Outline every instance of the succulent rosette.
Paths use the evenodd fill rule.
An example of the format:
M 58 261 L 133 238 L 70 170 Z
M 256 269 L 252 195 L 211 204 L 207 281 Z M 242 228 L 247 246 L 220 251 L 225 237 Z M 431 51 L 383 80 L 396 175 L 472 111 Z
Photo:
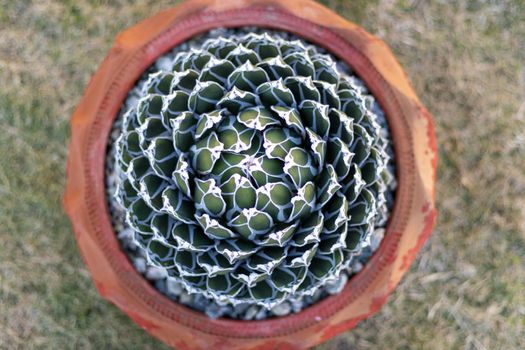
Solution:
M 121 174 L 116 197 L 126 213 L 126 220 L 133 230 L 135 243 L 144 251 L 149 263 L 165 270 L 167 278 L 181 282 L 189 292 L 202 294 L 220 303 L 236 304 L 245 303 L 271 307 L 289 298 L 312 294 L 328 281 L 337 277 L 369 243 L 370 236 L 376 226 L 386 220 L 386 193 L 393 178 L 388 168 L 387 139 L 367 99 L 349 76 L 340 73 L 332 57 L 321 53 L 315 47 L 267 35 L 249 35 L 209 39 L 200 48 L 178 53 L 169 70 L 151 73 L 137 104 L 125 114 L 122 133 L 116 144 L 116 165 Z

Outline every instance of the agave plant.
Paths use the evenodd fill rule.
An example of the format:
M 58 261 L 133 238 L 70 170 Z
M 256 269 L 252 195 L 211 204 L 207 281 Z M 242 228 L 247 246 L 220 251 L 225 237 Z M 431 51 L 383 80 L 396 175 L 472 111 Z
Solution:
M 239 303 L 258 304 L 269 308 L 289 298 L 312 294 L 329 280 L 337 277 L 369 243 L 370 235 L 376 225 L 385 220 L 385 192 L 392 177 L 387 168 L 386 140 L 367 99 L 349 77 L 339 72 L 333 59 L 309 45 L 272 36 L 251 34 L 237 37 L 209 39 L 200 48 L 177 54 L 170 70 L 151 73 L 136 106 L 125 114 L 123 132 L 117 142 L 117 167 L 122 175 L 115 196 L 126 212 L 126 220 L 135 232 L 135 242 L 146 254 L 149 263 L 163 269 L 167 277 L 183 283 L 189 292 L 202 294 L 220 303 Z

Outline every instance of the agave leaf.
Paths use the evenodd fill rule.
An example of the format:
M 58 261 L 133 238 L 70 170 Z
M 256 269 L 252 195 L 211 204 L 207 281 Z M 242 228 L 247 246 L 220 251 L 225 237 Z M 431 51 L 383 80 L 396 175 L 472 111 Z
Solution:
M 331 137 L 341 139 L 341 141 L 347 145 L 351 145 L 353 142 L 353 120 L 347 117 L 347 115 L 340 111 L 335 109 L 330 109 L 328 116 L 330 121 L 330 129 L 329 133 Z
M 274 57 L 280 56 L 280 50 L 278 45 L 276 41 L 266 33 L 261 35 L 253 34 L 248 34 L 246 38 L 247 43 L 246 47 L 253 50 L 257 53 L 260 58 L 264 59 Z
M 355 90 L 343 89 L 345 90 L 339 90 L 338 93 L 341 105 L 340 109 L 348 116 L 353 119 L 356 124 L 360 122 L 365 113 L 365 107 L 359 92 Z
M 193 203 L 187 199 L 180 190 L 175 187 L 169 187 L 164 190 L 162 194 L 163 206 L 162 211 L 170 215 L 177 220 L 190 224 L 195 222 L 194 217 L 195 209 Z
M 307 50 L 305 46 L 302 41 L 298 40 L 293 40 L 289 41 L 284 41 L 280 43 L 280 47 L 282 55 L 282 57 L 285 57 L 290 54 L 296 52 L 303 53 Z
M 125 178 L 118 182 L 117 187 L 115 194 L 116 198 L 120 205 L 126 208 L 130 207 L 133 202 L 138 198 L 138 192 L 131 184 L 128 178 Z
M 270 158 L 276 158 L 284 161 L 286 156 L 290 151 L 294 147 L 301 146 L 302 142 L 301 138 L 290 131 L 290 129 L 286 129 L 281 127 L 272 127 L 264 130 L 264 146 L 266 155 Z
M 242 65 L 248 61 L 253 64 L 257 64 L 259 61 L 257 54 L 252 50 L 245 47 L 244 45 L 240 44 L 235 47 L 234 49 L 229 52 L 225 58 L 230 61 L 235 65 L 238 66 Z
M 143 150 L 147 150 L 153 141 L 158 137 L 169 137 L 168 131 L 166 131 L 160 118 L 156 117 L 152 117 L 147 119 L 143 124 L 136 129 L 139 137 L 139 147 Z
M 230 152 L 236 154 L 242 153 L 250 149 L 255 142 L 253 141 L 257 134 L 256 130 L 247 127 L 238 121 L 236 116 L 231 115 L 221 125 L 218 129 L 218 134 L 219 140 L 224 146 L 223 152 Z
M 298 108 L 304 124 L 306 126 L 313 130 L 315 133 L 325 140 L 327 139 L 330 127 L 330 121 L 328 117 L 328 106 L 313 101 L 305 100 L 301 102 Z
M 188 162 L 187 155 L 183 153 L 178 159 L 175 169 L 172 174 L 172 178 L 175 184 L 182 193 L 187 197 L 191 199 L 193 198 L 191 187 L 192 188 L 193 169 L 190 166 Z
M 313 163 L 311 156 L 302 148 L 294 147 L 290 151 L 286 156 L 284 163 L 283 171 L 291 178 L 296 187 L 300 187 L 304 186 L 307 182 L 312 181 L 317 174 L 317 170 Z
M 272 106 L 271 109 L 273 111 L 283 120 L 284 120 L 286 125 L 292 130 L 293 130 L 299 134 L 304 137 L 306 133 L 303 123 L 302 123 L 300 114 L 298 113 L 296 109 L 287 107 L 279 106 Z
M 237 264 L 232 264 L 223 256 L 214 251 L 209 251 L 204 253 L 197 255 L 197 259 L 198 265 L 206 271 L 209 277 L 215 277 L 219 275 L 224 275 L 231 272 L 235 270 Z
M 314 243 L 307 244 L 302 246 L 294 246 L 290 247 L 286 261 L 285 266 L 291 268 L 308 267 L 316 253 L 318 247 L 318 243 L 314 242 Z
M 307 182 L 305 185 L 299 188 L 297 194 L 291 199 L 292 209 L 288 222 L 298 219 L 302 219 L 311 213 L 315 209 L 316 197 L 316 191 L 315 186 L 313 182 Z
M 282 182 L 267 183 L 256 190 L 256 208 L 269 214 L 275 221 L 284 222 L 290 216 L 292 192 L 287 184 Z
M 320 94 L 320 102 L 334 109 L 339 110 L 341 105 L 341 101 L 340 101 L 337 93 L 336 84 L 318 80 L 314 81 L 314 85 Z
M 226 204 L 222 196 L 222 191 L 213 178 L 206 180 L 202 180 L 198 178 L 195 178 L 195 197 L 194 195 L 195 205 L 197 210 L 203 210 L 210 215 L 214 217 L 219 217 L 225 212 L 226 208 Z
M 172 246 L 177 248 L 177 243 L 171 236 L 171 230 L 175 222 L 170 216 L 166 214 L 162 214 L 157 212 L 153 218 L 152 216 L 151 223 L 151 230 L 153 234 L 156 238 L 160 239 Z
M 197 122 L 195 133 L 195 141 L 200 140 L 203 136 L 207 135 L 210 130 L 214 130 L 226 116 L 226 112 L 223 108 L 219 110 L 215 110 L 211 112 L 201 114 Z
M 167 137 L 158 137 L 151 142 L 148 148 L 144 152 L 148 158 L 152 169 L 158 176 L 169 181 L 173 172 L 176 167 L 178 158 L 174 148 L 171 138 Z
M 206 65 L 201 72 L 199 78 L 200 81 L 211 81 L 216 82 L 223 85 L 227 82 L 228 77 L 235 69 L 235 65 L 231 62 L 227 60 L 223 59 L 218 59 L 213 57 Z
M 203 49 L 214 55 L 219 58 L 223 59 L 232 51 L 237 47 L 237 44 L 232 40 L 228 38 L 223 37 L 219 37 L 218 39 L 206 41 L 203 45 Z
M 264 281 L 259 282 L 253 287 L 248 290 L 252 299 L 261 301 L 265 302 L 266 301 L 278 299 L 282 298 L 284 295 L 284 293 L 280 292 L 271 286 L 267 281 L 263 280 Z
M 264 272 L 255 271 L 251 270 L 248 270 L 245 266 L 241 265 L 236 271 L 231 274 L 232 277 L 240 282 L 247 287 L 250 288 L 254 287 L 257 283 L 267 278 L 268 278 L 268 274 Z
M 188 112 L 185 112 L 174 118 L 170 120 L 171 127 L 173 128 L 173 140 L 174 148 L 180 156 L 180 154 L 188 152 L 195 138 L 195 132 L 196 128 L 197 120 L 193 114 Z
M 140 156 L 131 160 L 128 167 L 126 172 L 126 176 L 130 183 L 137 192 L 141 191 L 140 190 L 140 179 L 149 172 L 149 161 L 145 156 Z
M 254 159 L 248 158 L 244 164 L 250 176 L 255 182 L 258 187 L 261 187 L 268 183 L 277 182 L 286 182 L 286 174 L 282 172 L 285 165 L 281 160 L 277 159 L 270 158 L 265 155 L 258 156 Z
M 335 273 L 341 265 L 343 259 L 343 255 L 340 250 L 336 250 L 333 254 L 327 255 L 318 254 L 313 258 L 309 269 L 310 273 L 314 276 L 314 278 L 323 282 L 326 280 L 326 276 L 334 275 Z
M 215 163 L 213 168 L 211 174 L 217 181 L 218 183 L 222 183 L 226 181 L 235 174 L 245 175 L 244 170 L 243 164 L 249 159 L 249 156 L 240 154 L 236 154 L 225 152 L 223 152 L 220 157 Z
M 294 96 L 296 101 L 312 100 L 317 102 L 321 102 L 321 96 L 312 79 L 310 76 L 305 77 L 303 76 L 289 76 L 284 81 L 284 85 L 289 88 L 292 92 Z
M 361 169 L 362 171 L 363 179 L 366 183 L 370 185 L 376 183 L 380 178 L 384 168 L 382 161 L 384 158 L 380 157 L 380 152 L 376 149 L 372 147 L 369 156 L 363 164 Z
M 151 239 L 147 247 L 147 259 L 149 263 L 159 267 L 166 268 L 171 268 L 175 266 L 175 254 L 176 250 L 172 247 L 171 247 L 161 240 L 155 239 Z
M 213 247 L 214 241 L 204 234 L 203 230 L 199 226 L 193 225 L 189 225 L 180 221 L 176 221 L 169 232 L 173 240 L 177 241 L 177 249 L 181 250 L 185 250 L 198 252 L 202 252 L 209 251 Z
M 216 251 L 228 260 L 231 265 L 239 261 L 246 259 L 257 252 L 261 248 L 255 244 L 248 241 L 239 239 L 233 240 L 222 240 L 218 242 L 215 246 Z
M 317 135 L 314 131 L 309 128 L 306 128 L 311 153 L 317 165 L 317 172 L 321 172 L 325 162 L 325 158 L 327 151 L 327 142 Z
M 155 94 L 166 95 L 170 93 L 170 88 L 174 75 L 172 72 L 159 71 L 154 73 L 150 75 L 144 87 L 147 94 Z
M 259 103 L 259 97 L 251 92 L 241 90 L 234 86 L 233 89 L 226 93 L 222 99 L 217 103 L 218 106 L 226 109 L 233 114 L 238 114 L 239 112 L 248 108 L 257 106 Z
M 199 77 L 199 73 L 193 69 L 189 69 L 181 72 L 174 71 L 170 87 L 170 91 L 169 93 L 177 91 L 183 91 L 189 94 L 192 92 L 195 87 Z
M 200 72 L 212 58 L 212 55 L 207 52 L 203 50 L 193 50 L 184 55 L 176 55 L 173 65 L 173 70 L 178 71 L 183 71 L 191 69 L 195 70 Z
M 207 275 L 207 272 L 199 265 L 197 261 L 197 257 L 199 253 L 183 250 L 175 250 L 175 265 L 179 271 L 181 277 L 195 277 Z
M 348 181 L 346 181 L 345 185 L 342 190 L 344 193 L 350 205 L 355 201 L 366 184 L 366 182 L 362 179 L 361 170 L 355 163 L 352 166 L 348 176 Z
M 254 207 L 256 202 L 256 190 L 247 178 L 238 174 L 233 174 L 229 179 L 221 185 L 222 194 L 227 208 L 226 217 L 230 220 L 236 215 L 238 215 L 242 210 Z
M 227 295 L 231 297 L 236 296 L 242 289 L 242 284 L 234 282 L 230 279 L 229 275 L 218 275 L 216 276 L 211 276 L 207 278 L 206 285 L 208 290 L 212 292 L 223 294 Z
M 337 85 L 339 82 L 339 73 L 336 66 L 335 62 L 326 58 L 326 56 L 322 55 L 315 55 L 312 59 L 315 69 L 315 79 L 319 81 L 323 81 L 332 84 Z
M 285 55 L 284 60 L 294 71 L 298 76 L 310 77 L 315 80 L 315 67 L 308 54 L 299 52 L 293 52 Z
M 187 113 L 188 107 L 189 94 L 185 92 L 179 90 L 165 97 L 165 106 L 161 113 L 162 123 L 168 130 L 172 127 L 171 120 L 175 118 L 183 113 Z
M 335 170 L 331 164 L 327 164 L 326 166 L 320 174 L 318 179 L 316 180 L 317 186 L 317 204 L 318 208 L 322 208 L 338 190 L 342 187 L 338 181 L 337 174 Z
M 257 87 L 256 91 L 260 98 L 262 103 L 267 107 L 275 106 L 279 106 L 292 107 L 296 105 L 296 102 L 293 94 L 290 89 L 285 86 L 281 77 L 279 80 L 271 81 L 262 84 Z
M 336 231 L 340 227 L 345 224 L 349 220 L 348 209 L 349 208 L 347 199 L 342 193 L 338 191 L 323 208 L 324 219 L 323 234 L 330 234 Z
M 328 143 L 327 158 L 327 162 L 333 165 L 334 168 L 339 182 L 346 178 L 350 170 L 354 153 L 350 151 L 347 145 L 340 140 L 342 139 L 331 139 Z
M 140 198 L 137 198 L 130 206 L 131 210 L 126 213 L 126 222 L 136 231 L 140 232 L 144 234 L 153 234 L 151 227 L 151 221 L 155 215 L 155 213 L 150 206 L 148 206 L 146 202 Z
M 323 231 L 323 239 L 321 243 L 320 241 L 319 248 L 319 253 L 324 255 L 333 253 L 337 250 L 346 249 L 347 245 L 346 244 L 346 239 L 348 231 L 348 226 L 346 221 L 342 226 L 338 227 L 332 234 L 328 234 Z
M 247 239 L 252 239 L 259 235 L 265 234 L 272 229 L 274 223 L 272 217 L 266 213 L 258 210 L 255 208 L 251 208 L 247 209 L 243 209 L 240 214 L 233 218 L 228 224 L 232 229 L 236 230 L 239 234 Z
M 288 247 L 280 248 L 282 247 L 271 246 L 273 247 L 265 247 L 250 257 L 247 261 L 247 267 L 252 270 L 262 272 L 271 275 L 274 269 L 281 265 L 285 260 L 287 255 L 287 251 Z
M 238 115 L 238 119 L 240 123 L 244 124 L 246 127 L 262 131 L 267 127 L 273 125 L 279 125 L 279 121 L 271 114 L 271 112 L 263 107 L 258 106 L 258 107 L 247 108 Z
M 308 271 L 306 267 L 294 268 L 278 267 L 280 268 L 275 269 L 271 276 L 270 282 L 278 291 L 287 293 L 294 294 L 304 280 Z
M 143 124 L 149 117 L 156 116 L 160 116 L 164 104 L 164 100 L 162 96 L 157 94 L 149 94 L 139 99 L 137 106 L 137 119 L 139 124 Z
M 246 62 L 236 68 L 229 76 L 227 81 L 227 85 L 229 89 L 235 88 L 246 91 L 255 92 L 258 86 L 269 81 L 270 80 L 267 74 L 264 69 L 254 66 L 250 61 L 246 61 Z
M 349 222 L 350 226 L 361 225 L 370 222 L 372 218 L 375 214 L 375 199 L 370 191 L 365 188 L 363 188 L 358 198 L 351 204 L 349 208 L 349 212 L 351 217 Z
M 218 83 L 211 81 L 207 81 L 203 82 L 197 82 L 196 86 L 189 96 L 188 102 L 188 106 L 191 111 L 198 114 L 209 112 L 215 109 L 218 101 L 222 98 L 225 92 L 223 88 Z
M 320 240 L 320 236 L 323 229 L 324 223 L 324 215 L 320 212 L 316 212 L 309 216 L 304 220 L 303 220 L 300 226 L 297 231 L 296 231 L 290 244 L 292 246 L 302 247 L 305 246 L 318 243 Z
M 276 246 L 283 247 L 291 238 L 294 234 L 299 224 L 297 222 L 292 224 L 279 224 L 275 226 L 274 230 L 270 231 L 270 232 L 266 237 L 261 240 L 254 240 L 257 244 L 264 247 L 267 246 Z
M 126 172 L 129 165 L 129 163 L 132 159 L 141 155 L 142 151 L 140 147 L 139 136 L 137 132 L 134 130 L 121 134 L 116 142 L 116 157 L 119 165 L 123 172 Z
M 230 239 L 239 236 L 231 230 L 216 219 L 205 213 L 202 214 L 196 214 L 195 217 L 197 221 L 202 228 L 206 236 L 207 236 L 211 239 Z
M 220 157 L 224 146 L 219 140 L 216 132 L 212 132 L 206 137 L 200 140 L 191 147 L 191 152 L 192 166 L 195 171 L 200 174 L 205 175 L 211 173 L 214 166 L 217 161 Z
M 257 66 L 263 69 L 267 73 L 270 80 L 277 80 L 280 78 L 285 78 L 293 75 L 294 73 L 293 69 L 279 56 L 276 57 L 268 58 L 257 64 Z
M 350 149 L 355 153 L 354 160 L 361 168 L 363 163 L 368 157 L 370 153 L 373 141 L 371 137 L 364 128 L 357 124 L 354 127 L 354 137 L 355 135 L 354 143 Z
M 163 179 L 152 173 L 143 176 L 139 182 L 140 184 L 140 190 L 138 194 L 150 207 L 159 212 L 163 207 L 162 194 L 164 190 L 168 185 L 168 182 L 163 180 Z
M 352 252 L 358 252 L 361 248 L 360 244 L 363 242 L 365 237 L 369 235 L 371 230 L 369 224 L 349 226 L 347 232 L 345 239 L 345 243 L 346 249 Z

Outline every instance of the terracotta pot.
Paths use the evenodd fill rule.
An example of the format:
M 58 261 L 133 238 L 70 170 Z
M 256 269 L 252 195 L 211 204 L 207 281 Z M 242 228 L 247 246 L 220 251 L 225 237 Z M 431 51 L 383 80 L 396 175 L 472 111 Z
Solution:
M 156 15 L 120 33 L 106 58 L 92 78 L 71 120 L 71 138 L 67 168 L 67 187 L 64 199 L 64 206 L 72 222 L 79 247 L 97 288 L 102 296 L 115 304 L 148 332 L 177 349 L 300 349 L 315 345 L 356 326 L 358 322 L 378 311 L 397 284 L 431 232 L 435 221 L 434 194 L 437 155 L 431 116 L 418 100 L 405 74 L 385 43 L 315 2 L 307 0 L 241 0 L 233 1 L 211 0 L 198 0 L 187 2 Z M 104 175 L 106 146 L 112 124 L 128 92 L 145 69 L 171 48 L 198 34 L 216 27 L 236 27 L 249 25 L 288 31 L 325 48 L 350 66 L 365 83 L 381 105 L 390 124 L 396 157 L 398 186 L 394 206 L 382 244 L 362 271 L 350 279 L 343 291 L 335 296 L 331 296 L 296 314 L 261 321 L 213 320 L 203 314 L 171 301 L 154 289 L 134 268 L 120 247 L 111 223 L 106 200 Z

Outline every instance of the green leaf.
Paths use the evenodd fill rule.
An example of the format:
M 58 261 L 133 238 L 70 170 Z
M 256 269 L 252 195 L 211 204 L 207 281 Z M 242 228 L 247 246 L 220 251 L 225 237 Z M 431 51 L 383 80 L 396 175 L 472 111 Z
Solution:
M 288 129 L 280 127 L 270 127 L 264 131 L 264 146 L 266 155 L 270 158 L 276 158 L 284 161 L 286 156 L 290 151 L 293 147 L 301 146 L 302 142 L 301 137 L 295 135 Z
M 225 92 L 223 88 L 217 83 L 212 81 L 208 81 L 202 82 L 197 82 L 197 83 L 194 89 L 191 93 L 189 97 L 188 104 L 188 108 L 193 112 L 199 114 L 209 112 L 215 109 L 218 101 L 222 98 Z
M 214 241 L 204 234 L 203 230 L 199 226 L 193 225 L 189 225 L 179 221 L 177 221 L 173 226 L 170 232 L 172 237 L 177 243 L 177 250 L 185 250 L 197 252 L 203 252 L 208 251 L 213 248 Z
M 302 148 L 294 147 L 290 151 L 285 158 L 283 171 L 291 178 L 296 187 L 302 187 L 308 182 L 314 179 L 317 174 L 317 170 L 313 163 L 311 156 Z
M 211 132 L 207 137 L 200 140 L 195 144 L 191 148 L 191 152 L 192 166 L 195 171 L 200 174 L 205 175 L 211 173 L 214 166 L 218 159 L 219 159 L 224 148 L 224 146 L 219 140 L 216 132 Z
M 218 106 L 226 109 L 233 114 L 238 114 L 239 112 L 248 108 L 254 107 L 259 104 L 259 100 L 258 96 L 250 92 L 245 91 L 241 90 L 234 86 L 233 89 L 226 93 L 222 99 L 217 103 Z
M 321 102 L 321 97 L 311 77 L 309 76 L 306 77 L 302 76 L 293 76 L 287 77 L 284 81 L 284 85 L 289 88 L 292 92 L 294 96 L 296 101 L 311 100 L 318 102 Z
M 234 230 L 247 239 L 253 239 L 257 236 L 264 234 L 271 230 L 274 224 L 271 216 L 264 212 L 258 210 L 254 208 L 247 209 L 243 209 L 240 214 L 233 218 L 228 224 Z
M 194 223 L 194 216 L 195 210 L 194 206 L 192 202 L 185 198 L 181 191 L 174 187 L 168 187 L 163 191 L 162 195 L 163 203 L 163 207 L 162 211 L 168 214 L 174 218 L 185 223 Z
M 222 192 L 220 188 L 216 183 L 214 179 L 202 180 L 198 178 L 195 178 L 195 195 L 194 197 L 197 210 L 203 210 L 210 215 L 215 217 L 219 217 L 225 212 L 226 208 L 226 204 L 222 197 Z
M 308 127 L 314 131 L 318 135 L 325 140 L 327 139 L 330 127 L 330 121 L 328 117 L 328 106 L 309 100 L 305 100 L 299 105 L 298 109 L 302 118 L 304 125 Z
M 256 107 L 248 108 L 241 112 L 237 117 L 240 123 L 244 124 L 246 127 L 257 130 L 263 130 L 267 127 L 273 125 L 279 125 L 279 121 L 274 117 L 270 111 L 263 107 L 258 106 Z
M 206 65 L 200 74 L 199 81 L 211 81 L 216 82 L 223 85 L 227 82 L 228 77 L 235 69 L 235 65 L 231 62 L 224 59 L 220 59 L 212 58 Z
M 193 69 L 189 69 L 181 72 L 174 72 L 173 77 L 170 88 L 170 93 L 177 91 L 183 91 L 187 93 L 191 93 L 195 87 L 199 77 L 199 73 Z
M 238 215 L 242 210 L 254 207 L 256 202 L 256 190 L 247 178 L 238 174 L 233 174 L 229 179 L 221 185 L 222 195 L 227 206 L 226 217 L 230 220 L 236 215 Z
M 238 66 L 242 65 L 248 61 L 254 65 L 258 63 L 259 59 L 257 55 L 254 51 L 247 48 L 241 44 L 236 46 L 233 50 L 229 52 L 225 58 L 230 61 L 235 65 Z
M 267 107 L 276 106 L 280 106 L 291 107 L 297 105 L 292 92 L 284 84 L 282 78 L 278 79 L 280 80 L 270 81 L 262 84 L 257 87 L 256 91 L 260 98 L 263 104 Z
M 230 239 L 239 236 L 231 230 L 229 228 L 222 224 L 216 219 L 205 213 L 201 214 L 196 214 L 195 217 L 197 221 L 202 228 L 206 236 L 207 236 L 211 239 Z
M 263 69 L 267 73 L 270 80 L 277 80 L 281 78 L 285 78 L 294 75 L 293 69 L 279 56 L 275 57 L 266 59 L 256 65 Z
M 264 69 L 254 66 L 250 61 L 246 61 L 245 63 L 236 68 L 228 78 L 227 82 L 228 84 L 228 88 L 231 89 L 235 87 L 240 90 L 255 92 L 258 86 L 269 81 L 270 80 L 267 74 Z

